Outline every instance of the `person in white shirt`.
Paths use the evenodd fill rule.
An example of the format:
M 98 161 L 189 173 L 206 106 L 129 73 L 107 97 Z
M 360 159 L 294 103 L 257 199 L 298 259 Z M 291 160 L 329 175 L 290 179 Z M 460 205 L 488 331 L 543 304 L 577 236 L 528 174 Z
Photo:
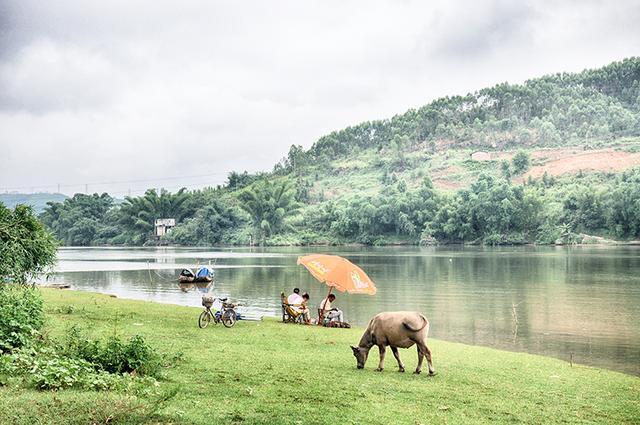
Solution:
M 321 311 L 322 309 L 323 316 L 331 321 L 336 320 L 340 322 L 344 322 L 343 312 L 337 308 L 332 307 L 332 303 L 336 298 L 334 294 L 329 294 L 328 297 L 321 301 L 320 306 Z
M 299 295 L 300 289 L 298 288 L 294 288 L 293 293 L 289 295 L 287 299 L 287 305 L 288 303 L 291 307 L 291 308 L 298 312 L 301 312 L 301 308 L 300 304 L 302 304 L 303 300 L 303 298 Z

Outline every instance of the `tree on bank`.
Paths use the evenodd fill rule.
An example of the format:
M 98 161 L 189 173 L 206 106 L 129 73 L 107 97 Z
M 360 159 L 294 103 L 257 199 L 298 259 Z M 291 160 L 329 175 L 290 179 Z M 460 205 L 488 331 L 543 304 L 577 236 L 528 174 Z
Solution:
M 18 205 L 13 211 L 0 204 L 0 281 L 8 278 L 15 282 L 23 284 L 35 277 L 47 271 L 56 261 L 56 255 L 57 243 L 53 235 L 45 229 L 41 222 L 35 216 L 30 206 Z
M 96 193 L 91 195 L 83 194 L 76 194 L 60 203 L 50 201 L 40 217 L 41 221 L 51 230 L 63 245 L 74 246 L 86 246 L 106 241 L 109 237 L 119 234 L 118 230 L 114 228 L 115 218 L 109 214 L 113 206 L 113 198 L 106 193 L 100 195 Z

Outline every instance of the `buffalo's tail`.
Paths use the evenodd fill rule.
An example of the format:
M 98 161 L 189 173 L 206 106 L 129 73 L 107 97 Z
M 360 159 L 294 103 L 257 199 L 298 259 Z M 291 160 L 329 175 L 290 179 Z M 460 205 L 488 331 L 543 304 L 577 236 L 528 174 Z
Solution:
M 424 329 L 429 323 L 426 317 L 421 314 L 419 315 L 423 320 L 423 324 L 420 328 L 416 329 L 415 329 L 405 322 L 403 322 L 403 326 L 408 330 L 412 332 L 418 332 Z

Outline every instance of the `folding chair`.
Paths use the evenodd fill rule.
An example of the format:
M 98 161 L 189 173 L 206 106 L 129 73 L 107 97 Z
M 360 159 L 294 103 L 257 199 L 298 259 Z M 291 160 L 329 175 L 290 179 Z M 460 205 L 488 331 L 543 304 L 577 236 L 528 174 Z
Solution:
M 283 291 L 281 294 L 282 320 L 283 322 L 288 323 L 297 323 L 301 324 L 304 323 L 303 313 L 295 308 L 293 307 L 300 307 L 302 304 L 288 304 L 287 299 Z

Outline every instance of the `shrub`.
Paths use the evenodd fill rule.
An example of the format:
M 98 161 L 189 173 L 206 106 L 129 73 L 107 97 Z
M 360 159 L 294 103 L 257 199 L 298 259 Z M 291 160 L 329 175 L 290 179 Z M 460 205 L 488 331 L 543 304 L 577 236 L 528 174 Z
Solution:
M 40 292 L 36 289 L 4 284 L 0 286 L 0 319 L 0 352 L 7 352 L 28 345 L 33 338 L 38 334 L 44 324 L 43 303 Z
M 372 244 L 374 246 L 384 246 L 389 244 L 389 242 L 386 238 L 381 236 L 373 241 Z
M 113 337 L 109 338 L 103 348 L 99 351 L 98 356 L 94 361 L 105 370 L 112 373 L 134 372 L 142 376 L 147 375 L 154 376 L 158 374 L 160 362 L 159 357 L 155 352 L 144 340 L 141 336 L 137 335 L 130 339 L 128 343 L 123 342 L 117 337 Z
M 553 244 L 557 241 L 561 239 L 562 235 L 562 229 L 554 224 L 546 223 L 539 227 L 535 242 L 538 244 Z
M 515 232 L 513 233 L 501 234 L 493 233 L 486 236 L 481 240 L 484 245 L 489 245 L 493 246 L 500 245 L 515 245 L 527 243 L 526 239 L 522 233 Z
M 75 307 L 72 305 L 63 305 L 65 306 L 56 307 L 52 310 L 54 314 L 55 313 L 58 314 L 62 314 L 69 315 L 74 313 Z
M 529 154 L 523 151 L 518 151 L 512 159 L 513 168 L 514 174 L 518 175 L 524 173 L 529 167 L 531 162 Z
M 68 333 L 66 343 L 63 349 L 67 356 L 81 359 L 90 363 L 98 369 L 111 373 L 134 373 L 141 376 L 159 377 L 162 364 L 162 356 L 139 335 L 135 335 L 126 342 L 115 336 L 111 337 L 104 343 L 87 338 L 74 326 Z

